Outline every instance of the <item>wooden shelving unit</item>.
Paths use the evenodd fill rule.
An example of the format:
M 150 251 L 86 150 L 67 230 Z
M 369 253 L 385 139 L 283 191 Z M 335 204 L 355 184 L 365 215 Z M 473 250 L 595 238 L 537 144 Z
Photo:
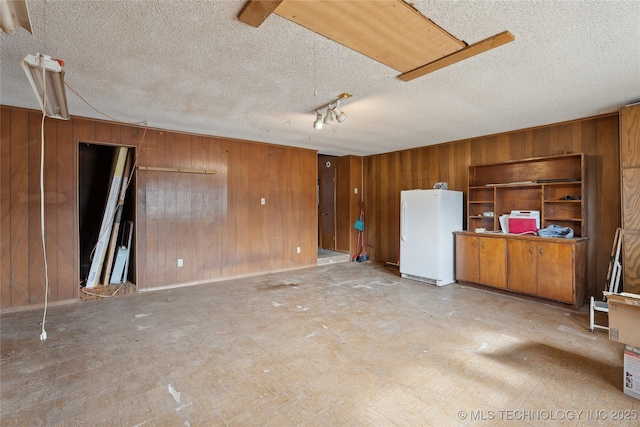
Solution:
M 585 300 L 586 290 L 587 231 L 585 209 L 585 164 L 583 154 L 570 154 L 500 163 L 469 166 L 467 231 L 454 233 L 456 237 L 456 280 L 572 305 L 576 309 L 581 307 Z M 514 210 L 525 211 L 540 211 L 542 229 L 552 224 L 573 228 L 575 237 L 570 239 L 519 235 L 515 234 L 473 232 L 480 228 L 490 231 L 500 230 L 499 217 Z
M 583 154 L 570 154 L 529 159 L 493 164 L 475 165 L 469 166 L 469 182 L 467 202 L 468 214 L 467 227 L 470 232 L 478 228 L 484 228 L 489 231 L 500 229 L 499 222 L 500 215 L 508 214 L 513 210 L 530 211 L 539 211 L 541 216 L 541 229 L 553 224 L 573 228 L 575 237 L 586 237 L 585 199 L 584 201 L 585 164 Z

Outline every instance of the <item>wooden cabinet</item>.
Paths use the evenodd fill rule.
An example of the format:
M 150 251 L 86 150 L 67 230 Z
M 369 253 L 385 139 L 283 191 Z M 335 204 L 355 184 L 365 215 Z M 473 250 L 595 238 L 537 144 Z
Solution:
M 640 104 L 634 104 L 621 109 L 620 114 L 620 151 L 622 219 L 623 235 L 623 245 L 622 262 L 624 291 L 634 293 L 640 293 L 640 206 L 638 193 L 640 186 Z
M 572 241 L 568 243 L 537 241 L 532 239 L 520 240 L 510 239 L 508 243 L 508 289 L 515 292 L 538 296 L 542 298 L 573 304 L 576 299 L 575 295 L 576 291 L 574 276 L 576 269 L 574 265 L 575 255 L 575 245 Z
M 456 281 L 483 285 L 569 304 L 578 309 L 584 304 L 586 288 L 586 250 L 587 238 L 562 239 L 494 233 L 477 233 L 465 231 L 456 233 Z
M 575 293 L 575 287 L 571 286 L 573 282 L 573 276 L 574 248 L 572 244 L 550 243 L 539 242 L 537 245 L 538 285 L 538 296 L 553 300 L 570 303 L 574 303 Z
M 506 242 L 498 239 L 484 238 L 473 235 L 468 235 L 456 234 L 456 279 L 462 281 L 477 283 L 497 288 L 506 288 Z
M 469 166 L 468 207 L 467 229 L 471 231 L 480 228 L 484 228 L 489 231 L 500 230 L 499 221 L 500 215 L 507 214 L 514 210 L 527 211 L 539 211 L 541 216 L 541 229 L 553 224 L 572 228 L 576 237 L 586 236 L 586 221 L 584 195 L 585 167 L 583 154 L 564 155 L 536 158 L 493 164 L 475 165 Z
M 483 285 L 569 304 L 577 308 L 583 305 L 585 299 L 586 279 L 586 253 L 587 237 L 585 190 L 586 174 L 583 154 L 568 154 L 499 163 L 470 166 L 467 202 L 468 214 L 467 231 L 456 233 L 456 280 Z M 515 211 L 540 211 L 541 229 L 553 224 L 574 229 L 575 238 L 565 239 L 500 233 L 499 216 Z M 484 228 L 488 233 L 474 233 L 478 228 Z

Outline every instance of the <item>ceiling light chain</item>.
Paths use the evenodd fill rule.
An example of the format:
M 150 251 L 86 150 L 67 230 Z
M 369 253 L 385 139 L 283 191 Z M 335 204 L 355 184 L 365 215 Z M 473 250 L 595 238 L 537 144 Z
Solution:
M 346 93 L 342 93 L 335 99 L 315 109 L 316 118 L 312 126 L 316 129 L 323 129 L 323 124 L 332 125 L 335 117 L 337 123 L 341 123 L 348 117 L 344 112 L 340 110 L 340 101 L 351 97 L 353 95 Z M 326 113 L 323 120 L 323 118 L 321 111 L 326 108 Z

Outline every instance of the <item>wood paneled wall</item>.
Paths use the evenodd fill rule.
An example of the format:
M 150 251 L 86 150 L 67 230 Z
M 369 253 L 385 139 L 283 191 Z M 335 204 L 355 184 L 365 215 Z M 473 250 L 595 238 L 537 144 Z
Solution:
M 469 165 L 490 163 L 567 153 L 585 153 L 587 161 L 587 215 L 589 295 L 597 295 L 603 289 L 615 230 L 620 225 L 620 206 L 619 147 L 618 115 L 615 114 L 511 132 L 378 155 L 364 157 L 364 197 L 367 210 L 367 253 L 378 262 L 399 262 L 399 217 L 400 191 L 409 189 L 432 188 L 435 182 L 442 181 L 448 182 L 450 190 L 464 191 L 466 200 Z
M 77 300 L 79 278 L 78 231 L 78 145 L 80 141 L 103 144 L 135 146 L 138 165 L 198 169 L 215 169 L 215 175 L 168 172 L 136 171 L 135 262 L 136 279 L 140 290 L 317 265 L 316 207 L 316 153 L 310 150 L 148 129 L 141 145 L 142 128 L 74 117 L 69 121 L 46 119 L 45 124 L 45 199 L 46 245 L 50 284 L 49 302 Z M 2 309 L 41 305 L 44 300 L 44 267 L 40 237 L 40 196 L 39 181 L 41 112 L 1 106 L 0 181 L 0 305 Z M 184 267 L 177 268 L 177 258 L 184 259 Z M 301 254 L 296 253 L 296 246 L 301 246 Z
M 40 193 L 41 113 L 1 107 L 0 176 L 0 303 L 2 308 L 33 305 L 44 302 L 45 281 L 40 222 Z M 48 274 L 50 281 L 49 301 L 59 301 L 77 298 L 78 271 L 77 220 L 74 165 L 77 151 L 69 144 L 61 143 L 73 139 L 73 128 L 70 122 L 58 120 L 46 120 L 45 125 L 46 142 L 45 149 L 46 164 L 44 169 L 45 185 L 45 222 Z
M 336 159 L 337 166 L 336 199 L 336 250 L 349 253 L 351 257 L 356 254 L 357 238 L 358 233 L 354 226 L 355 222 L 359 218 L 362 196 L 362 157 L 356 156 L 344 156 Z
M 215 279 L 315 265 L 317 261 L 316 210 L 316 152 L 301 149 L 217 138 L 157 131 L 148 131 L 138 161 L 141 166 L 214 170 L 216 174 L 204 174 L 146 171 L 137 171 L 137 219 L 138 286 L 142 289 L 162 287 L 168 285 L 210 281 Z M 183 267 L 176 267 L 179 257 L 184 263 Z M 301 247 L 301 254 L 296 253 L 297 246 Z

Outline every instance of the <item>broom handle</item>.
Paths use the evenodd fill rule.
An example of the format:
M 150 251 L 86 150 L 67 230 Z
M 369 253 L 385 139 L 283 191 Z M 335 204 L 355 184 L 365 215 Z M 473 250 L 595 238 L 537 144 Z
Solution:
M 364 229 L 365 219 L 364 202 L 361 207 L 361 213 L 363 225 L 362 240 L 362 251 L 365 252 L 366 252 L 365 245 L 365 238 Z

